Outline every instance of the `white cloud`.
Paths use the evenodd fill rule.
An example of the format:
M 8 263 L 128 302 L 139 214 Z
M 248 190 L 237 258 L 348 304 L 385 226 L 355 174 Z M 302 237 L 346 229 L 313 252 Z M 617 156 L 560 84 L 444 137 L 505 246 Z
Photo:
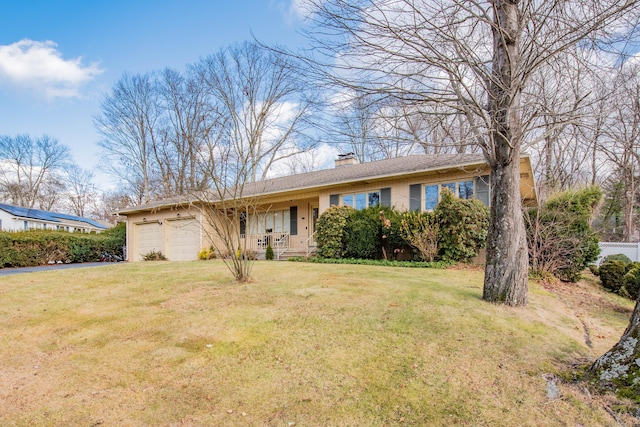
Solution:
M 40 42 L 27 39 L 18 42 L 8 45 L 0 45 L 0 84 L 17 86 L 26 89 L 42 93 L 48 98 L 57 98 L 80 97 L 80 87 L 100 74 L 104 71 L 95 63 L 84 65 L 81 57 L 73 59 L 64 59 L 61 53 L 57 48 L 57 44 L 51 41 Z
M 302 20 L 307 17 L 310 13 L 310 8 L 308 4 L 305 4 L 305 0 L 292 0 L 289 9 L 289 13 L 290 17 L 294 17 Z

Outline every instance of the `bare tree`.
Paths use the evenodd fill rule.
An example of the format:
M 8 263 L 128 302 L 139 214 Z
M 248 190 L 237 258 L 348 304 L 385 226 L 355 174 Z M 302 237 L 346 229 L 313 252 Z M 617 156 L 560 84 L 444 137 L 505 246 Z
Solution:
M 101 105 L 101 113 L 94 117 L 94 124 L 103 138 L 99 143 L 104 153 L 102 166 L 105 171 L 120 179 L 132 192 L 138 194 L 139 202 L 147 202 L 152 196 L 150 185 L 153 176 L 154 160 L 154 148 L 156 143 L 160 110 L 157 86 L 152 74 L 138 75 L 125 74 L 114 86 L 110 95 L 106 96 Z
M 218 125 L 218 115 L 209 110 L 214 107 L 207 102 L 207 89 L 199 75 L 192 70 L 187 71 L 186 75 L 182 75 L 175 70 L 165 69 L 161 75 L 160 87 L 164 112 L 164 120 L 160 147 L 155 147 L 156 159 L 164 182 L 165 192 L 169 194 L 185 194 L 191 190 L 203 188 L 205 178 L 199 169 L 197 152 L 210 132 L 212 127 Z
M 265 178 L 272 164 L 310 148 L 311 144 L 302 131 L 305 119 L 310 110 L 310 102 L 305 99 L 307 89 L 296 75 L 291 59 L 266 50 L 255 44 L 249 42 L 223 50 L 201 61 L 196 67 L 197 72 L 209 93 L 209 104 L 219 117 L 225 117 L 224 123 L 219 123 L 221 127 L 221 143 L 235 146 L 228 154 L 247 153 L 242 159 L 248 171 L 247 178 L 252 182 Z
M 638 206 L 638 199 L 640 195 L 640 82 L 638 75 L 640 67 L 636 62 L 628 62 L 622 66 L 613 82 L 616 89 L 615 95 L 609 104 L 610 112 L 606 133 L 609 141 L 603 145 L 602 149 L 613 166 L 616 176 L 622 185 L 622 196 L 621 205 L 624 219 L 623 240 L 628 241 L 634 241 L 637 237 L 635 213 Z
M 66 169 L 65 179 L 67 190 L 67 202 L 69 210 L 75 215 L 83 217 L 87 216 L 90 208 L 94 206 L 97 198 L 97 189 L 94 183 L 94 173 L 75 164 L 70 164 Z
M 301 131 L 311 104 L 305 99 L 305 88 L 298 77 L 290 59 L 263 49 L 255 44 L 246 43 L 222 51 L 201 61 L 192 69 L 207 92 L 207 109 L 203 113 L 205 122 L 211 124 L 199 138 L 196 153 L 200 173 L 205 180 L 206 187 L 189 191 L 188 202 L 198 208 L 204 220 L 203 230 L 236 279 L 241 282 L 249 280 L 255 256 L 247 248 L 247 219 L 258 212 L 259 206 L 260 182 L 275 164 L 284 162 L 307 150 L 311 144 Z
M 610 36 L 604 31 L 615 21 L 617 30 L 626 28 L 621 19 L 635 20 L 638 11 L 635 1 L 514 1 L 500 0 L 475 2 L 448 0 L 364 0 L 355 2 L 340 0 L 309 0 L 312 27 L 308 34 L 314 45 L 314 55 L 306 63 L 321 71 L 331 84 L 401 100 L 416 106 L 435 104 L 444 105 L 464 115 L 477 146 L 481 148 L 491 169 L 491 216 L 487 246 L 484 292 L 484 300 L 518 306 L 527 304 L 528 261 L 525 229 L 521 211 L 519 161 L 525 131 L 522 117 L 527 105 L 523 103 L 522 93 L 536 71 L 577 43 L 585 43 L 589 37 Z
M 535 73 L 523 94 L 527 107 L 524 111 L 525 149 L 531 153 L 538 186 L 538 199 L 544 199 L 556 192 L 563 191 L 580 186 L 601 184 L 607 179 L 606 161 L 601 150 L 606 122 L 611 110 L 608 105 L 612 96 L 611 85 L 613 59 L 607 53 L 584 49 L 576 46 L 559 56 L 555 57 Z
M 103 192 L 92 208 L 91 217 L 113 224 L 118 222 L 117 212 L 126 208 L 134 206 L 136 204 L 127 192 L 121 191 L 117 192 Z
M 242 150 L 242 146 L 223 142 L 221 138 L 210 137 L 205 142 L 202 148 L 198 151 L 200 167 L 208 178 L 209 189 L 192 192 L 190 196 L 191 205 L 199 209 L 203 220 L 203 230 L 211 242 L 216 252 L 223 260 L 238 282 L 245 282 L 250 280 L 254 258 L 251 253 L 247 251 L 247 233 L 244 229 L 248 215 L 256 212 L 257 201 L 245 194 L 244 188 L 250 180 L 250 176 L 252 172 L 251 161 L 251 154 Z
M 37 207 L 48 210 L 58 201 L 61 185 L 58 174 L 69 158 L 69 149 L 55 139 L 45 135 L 39 138 L 35 139 L 28 135 L 19 135 L 15 137 L 0 136 L 0 192 L 9 203 L 29 208 Z

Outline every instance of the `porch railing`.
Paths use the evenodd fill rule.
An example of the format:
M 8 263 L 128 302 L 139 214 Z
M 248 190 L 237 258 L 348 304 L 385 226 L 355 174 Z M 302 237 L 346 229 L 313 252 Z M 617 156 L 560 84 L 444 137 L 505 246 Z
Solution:
M 242 237 L 245 242 L 247 249 L 259 251 L 266 250 L 267 246 L 271 245 L 272 249 L 278 254 L 289 248 L 290 234 L 289 232 L 271 232 L 269 233 L 261 233 L 243 236 Z

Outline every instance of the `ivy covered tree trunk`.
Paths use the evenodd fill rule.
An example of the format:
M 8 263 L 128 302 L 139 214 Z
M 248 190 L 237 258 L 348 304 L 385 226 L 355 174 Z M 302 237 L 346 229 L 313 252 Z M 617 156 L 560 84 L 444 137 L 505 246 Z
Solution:
M 637 401 L 640 397 L 640 300 L 637 300 L 632 314 L 629 325 L 616 345 L 596 360 L 590 368 L 591 373 L 595 384 L 601 388 L 613 390 L 620 396 L 632 398 Z

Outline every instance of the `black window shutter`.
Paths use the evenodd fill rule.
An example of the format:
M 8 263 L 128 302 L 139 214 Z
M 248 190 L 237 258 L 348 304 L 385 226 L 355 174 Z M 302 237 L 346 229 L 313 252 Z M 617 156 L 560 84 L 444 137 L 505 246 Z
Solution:
M 330 206 L 335 206 L 339 205 L 339 195 L 337 194 L 332 194 L 334 195 L 330 195 Z
M 298 223 L 297 216 L 297 210 L 298 212 L 297 206 L 293 206 L 289 208 L 290 210 L 290 234 L 293 235 L 297 235 L 297 221 Z
M 380 203 L 382 207 L 391 207 L 391 188 L 382 188 L 380 191 Z
M 410 210 L 421 211 L 421 202 L 422 184 L 415 184 L 410 186 L 410 201 L 409 206 Z
M 241 214 L 240 212 L 240 234 L 242 235 L 246 234 L 247 216 L 246 212 L 242 212 Z

